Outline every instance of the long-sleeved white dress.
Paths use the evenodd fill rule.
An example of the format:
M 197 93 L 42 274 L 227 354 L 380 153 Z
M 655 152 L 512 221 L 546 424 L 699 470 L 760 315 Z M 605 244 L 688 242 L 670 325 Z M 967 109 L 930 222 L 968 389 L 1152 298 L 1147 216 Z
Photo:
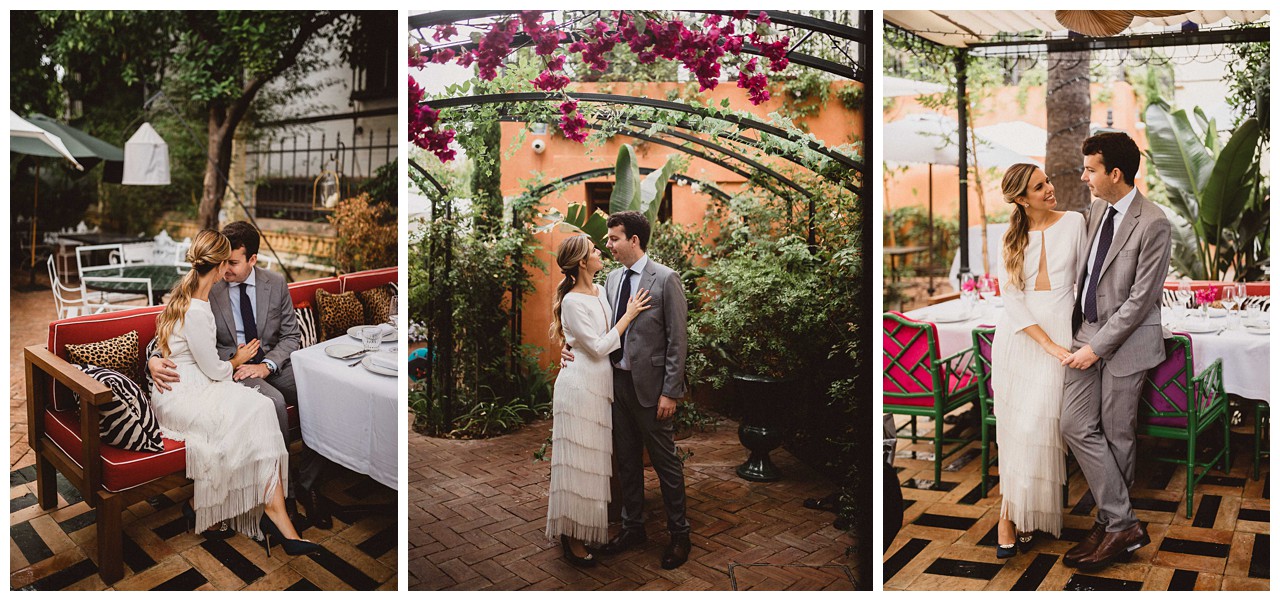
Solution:
M 1061 488 L 1066 479 L 1065 448 L 1059 428 L 1065 369 L 1056 358 L 1045 352 L 1023 329 L 1038 324 L 1054 343 L 1070 350 L 1075 278 L 1082 266 L 1079 250 L 1087 228 L 1083 215 L 1072 210 L 1044 230 L 1030 232 L 1024 254 L 1023 287 L 1011 286 L 1006 275 L 1000 282 L 1005 308 L 997 327 L 992 349 L 992 378 L 999 458 L 999 484 L 1002 495 L 1001 517 L 1011 519 L 1022 533 L 1039 530 L 1059 537 L 1062 525 Z M 1049 290 L 1035 290 L 1042 257 L 1046 263 Z
M 608 541 L 607 505 L 610 499 L 609 481 L 611 474 L 613 376 L 609 353 L 621 347 L 617 331 L 610 327 L 609 304 L 603 289 L 597 285 L 596 296 L 572 292 L 566 294 L 561 304 L 561 318 L 566 344 L 574 349 L 575 359 L 560 370 L 553 392 L 553 445 L 546 535 L 551 540 L 563 534 L 583 541 L 587 544 L 602 544 Z
M 170 358 L 176 365 L 180 380 L 166 393 L 152 386 L 152 405 L 164 436 L 186 442 L 186 475 L 195 481 L 193 506 L 196 511 L 196 531 L 201 532 L 223 520 L 240 533 L 256 538 L 261 538 L 259 522 L 263 514 L 265 501 L 277 486 L 288 487 L 288 452 L 280 432 L 272 401 L 255 390 L 234 381 L 232 364 L 217 357 L 214 316 L 207 301 L 192 299 L 184 320 L 169 337 Z

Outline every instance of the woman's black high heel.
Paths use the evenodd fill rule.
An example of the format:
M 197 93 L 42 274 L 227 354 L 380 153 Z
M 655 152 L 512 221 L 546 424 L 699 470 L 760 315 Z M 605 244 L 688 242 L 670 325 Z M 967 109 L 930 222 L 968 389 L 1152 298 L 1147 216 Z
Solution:
M 1018 554 L 1018 547 L 1016 543 L 1012 543 L 1007 545 L 997 544 L 996 555 L 996 559 L 1006 559 L 1014 557 Z
M 264 515 L 260 522 L 260 527 L 264 534 L 267 556 L 270 557 L 270 551 L 273 544 L 273 538 L 280 544 L 285 552 L 290 556 L 319 554 L 323 548 L 319 544 L 299 539 L 291 539 L 284 537 L 280 530 L 268 516 Z
M 597 565 L 597 561 L 593 554 L 588 553 L 585 557 L 580 557 L 573 552 L 570 545 L 571 539 L 566 535 L 560 535 L 560 541 L 562 548 L 562 552 L 564 559 L 574 566 L 581 567 L 592 567 Z
M 203 537 L 209 540 L 224 540 L 229 538 L 236 533 L 224 522 L 219 522 L 216 526 L 201 533 Z M 193 532 L 196 522 L 196 513 L 190 502 L 185 502 L 182 507 L 182 514 L 185 519 L 188 533 Z

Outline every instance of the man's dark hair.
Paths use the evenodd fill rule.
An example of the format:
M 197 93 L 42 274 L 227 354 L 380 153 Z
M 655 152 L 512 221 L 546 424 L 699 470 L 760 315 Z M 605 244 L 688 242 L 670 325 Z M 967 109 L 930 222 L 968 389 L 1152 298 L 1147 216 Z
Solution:
M 641 213 L 634 211 L 625 211 L 611 214 L 607 221 L 607 227 L 612 228 L 621 225 L 626 238 L 637 236 L 642 251 L 647 251 L 647 244 L 649 240 L 651 229 L 648 219 Z
M 1135 142 L 1125 132 L 1103 132 L 1088 138 L 1083 143 L 1082 152 L 1085 156 L 1100 154 L 1102 163 L 1108 174 L 1114 169 L 1120 169 L 1127 185 L 1133 186 L 1139 166 L 1141 154 Z
M 222 232 L 229 240 L 231 249 L 244 248 L 246 260 L 259 253 L 260 235 L 257 229 L 245 221 L 234 221 L 223 227 Z

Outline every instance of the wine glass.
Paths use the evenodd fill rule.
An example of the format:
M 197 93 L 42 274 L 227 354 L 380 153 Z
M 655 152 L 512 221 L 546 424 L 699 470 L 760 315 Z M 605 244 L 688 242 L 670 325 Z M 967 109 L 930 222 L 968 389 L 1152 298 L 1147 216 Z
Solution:
M 398 295 L 392 295 L 391 297 L 389 310 L 388 323 L 394 328 L 398 328 L 398 318 L 399 314 Z
M 990 304 L 990 298 L 994 296 L 995 285 L 994 278 L 986 273 L 978 277 L 978 290 L 980 301 L 980 306 L 985 313 Z
M 1179 282 L 1175 297 L 1178 301 L 1179 305 L 1179 310 L 1178 314 L 1179 318 L 1185 317 L 1190 306 L 1190 302 L 1193 296 L 1189 278 L 1183 277 Z
M 1221 302 L 1228 315 L 1227 326 L 1228 329 L 1234 329 L 1239 316 L 1238 311 L 1238 299 L 1236 295 L 1236 289 L 1234 285 L 1227 285 L 1223 287 L 1221 294 Z

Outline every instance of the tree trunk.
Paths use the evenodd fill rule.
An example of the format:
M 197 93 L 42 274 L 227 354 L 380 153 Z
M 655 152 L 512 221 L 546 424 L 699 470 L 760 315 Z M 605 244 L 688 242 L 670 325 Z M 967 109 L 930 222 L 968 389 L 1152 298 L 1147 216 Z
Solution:
M 202 229 L 219 229 L 218 216 L 222 199 L 227 187 L 227 182 L 222 175 L 229 173 L 231 160 L 232 136 L 235 125 L 228 122 L 225 107 L 214 106 L 209 109 L 207 158 L 203 181 L 203 192 L 199 208 L 199 224 Z
M 978 161 L 976 133 L 974 133 L 973 112 L 970 100 L 971 96 L 966 95 L 965 100 L 967 104 L 966 135 L 969 140 L 968 146 L 970 155 L 970 168 L 973 174 L 974 187 L 977 193 L 978 209 L 981 220 L 981 254 L 983 274 L 992 274 L 988 246 L 988 217 L 985 202 L 984 184 L 982 177 L 982 167 Z M 967 224 L 961 224 L 967 228 Z
M 1081 147 L 1088 136 L 1091 117 L 1091 104 L 1089 71 L 1090 55 L 1088 51 L 1074 52 L 1050 52 L 1048 58 L 1046 96 L 1046 106 L 1048 138 L 1045 163 L 1046 174 L 1053 181 L 1059 210 L 1085 211 L 1091 200 L 1087 187 L 1080 179 L 1082 160 Z

